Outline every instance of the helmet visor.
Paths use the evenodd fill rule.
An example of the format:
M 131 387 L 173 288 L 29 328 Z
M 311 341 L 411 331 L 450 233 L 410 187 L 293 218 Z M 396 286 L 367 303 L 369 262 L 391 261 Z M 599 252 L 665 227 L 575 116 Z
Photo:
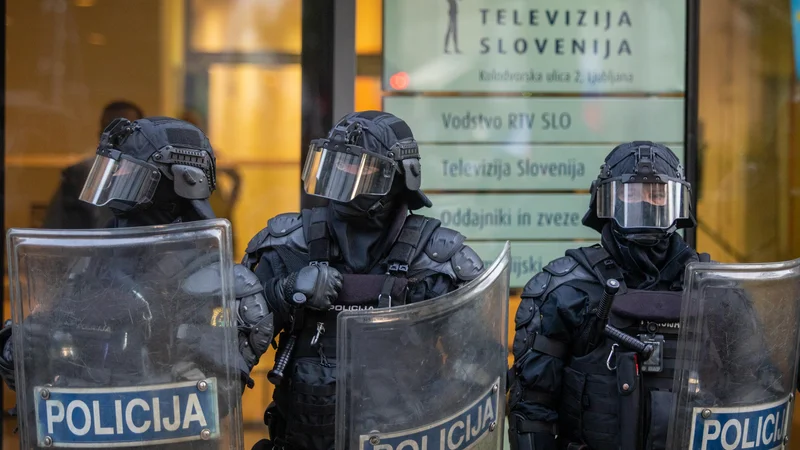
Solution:
M 94 163 L 78 199 L 99 206 L 105 205 L 114 200 L 128 202 L 136 204 L 145 203 L 151 200 L 154 194 L 160 178 L 160 173 L 156 168 L 146 166 L 126 158 L 115 159 L 101 155 L 96 155 Z
M 362 194 L 373 195 L 385 195 L 390 191 L 396 168 L 395 162 L 390 159 L 364 151 L 359 154 L 331 150 L 321 147 L 317 142 L 311 144 L 302 177 L 306 193 L 327 198 L 336 201 L 347 202 Z
M 685 184 L 671 180 L 664 183 L 640 183 L 636 182 L 626 183 L 615 180 L 599 185 L 597 195 L 597 216 L 602 219 L 614 219 L 621 228 L 649 228 L 668 229 L 679 219 L 689 219 L 690 197 L 689 187 Z

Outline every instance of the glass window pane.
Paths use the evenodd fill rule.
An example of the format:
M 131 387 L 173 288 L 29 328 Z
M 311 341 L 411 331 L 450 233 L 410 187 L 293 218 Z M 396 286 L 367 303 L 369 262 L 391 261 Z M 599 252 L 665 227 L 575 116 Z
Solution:
M 209 71 L 209 134 L 222 158 L 238 158 L 244 161 L 255 159 L 268 161 L 300 162 L 300 149 L 301 70 L 300 65 L 288 65 L 269 68 L 253 65 L 213 64 Z
M 355 111 L 374 110 L 381 110 L 381 93 L 380 78 L 378 77 L 357 76 L 355 82 Z
M 708 30 L 700 39 L 699 113 L 701 126 L 699 148 L 700 171 L 698 202 L 698 246 L 723 261 L 755 262 L 792 259 L 800 255 L 800 236 L 796 222 L 792 225 L 791 216 L 800 210 L 791 200 L 791 192 L 799 186 L 796 175 L 800 169 L 797 140 L 798 124 L 791 124 L 792 108 L 797 108 L 797 86 L 793 72 L 792 39 L 790 3 L 773 0 L 758 2 L 751 8 L 723 6 L 725 1 L 701 2 L 701 30 Z
M 356 0 L 356 25 L 355 34 L 357 55 L 367 55 L 380 54 L 382 50 L 382 28 L 383 20 L 382 16 L 383 0 Z
M 263 162 L 256 164 L 252 163 L 240 166 L 239 172 L 242 178 L 243 189 L 233 217 L 236 222 L 234 239 L 235 245 L 239 250 L 235 251 L 235 255 L 242 255 L 249 240 L 257 233 L 266 226 L 268 219 L 280 214 L 299 210 L 300 196 L 300 168 L 299 163 Z M 272 360 L 268 364 L 271 369 Z M 262 358 L 262 363 L 268 362 Z
M 231 220 L 234 236 L 233 261 L 240 261 L 247 243 L 275 214 L 298 210 L 300 190 L 301 69 L 298 64 L 282 65 L 260 56 L 256 64 L 226 64 L 230 55 L 215 55 L 224 51 L 301 53 L 301 2 L 292 0 L 250 1 L 138 0 L 134 2 L 86 0 L 9 1 L 6 20 L 6 168 L 5 227 L 97 228 L 106 225 L 111 212 L 88 214 L 77 198 L 95 152 L 101 130 L 113 118 L 163 115 L 184 118 L 205 130 L 217 154 L 217 189 L 209 200 L 216 215 Z M 262 416 L 271 399 L 273 386 L 265 379 L 276 353 L 270 348 L 252 374 L 258 385 L 243 396 L 246 449 L 268 435 Z M 19 448 L 19 434 L 12 433 L 17 418 L 4 416 L 3 448 Z M 4 319 L 10 316 L 7 258 L 3 256 Z M 183 32 L 186 26 L 195 51 L 211 53 L 199 57 L 185 53 Z M 117 101 L 129 102 L 136 107 L 119 107 L 103 117 L 103 108 Z M 15 406 L 14 394 L 4 387 L 3 408 Z M 194 27 L 185 15 L 184 3 L 192 3 Z
M 193 27 L 190 31 L 192 51 L 201 52 L 273 52 L 293 54 L 301 54 L 301 21 L 302 1 L 266 0 L 191 0 L 191 6 Z
M 301 82 L 301 70 L 299 65 L 288 65 L 275 68 L 267 68 L 250 65 L 233 65 L 217 64 L 210 67 L 209 94 L 209 135 L 214 145 L 221 165 L 235 166 L 241 177 L 242 188 L 234 212 L 235 235 L 234 250 L 235 255 L 242 255 L 248 242 L 266 223 L 269 218 L 279 213 L 295 210 L 299 205 L 300 176 L 299 171 L 300 160 Z M 285 170 L 279 179 L 251 177 L 244 175 L 248 169 L 280 168 L 287 170 L 296 166 L 298 172 L 294 178 L 287 177 Z M 273 192 L 285 190 L 298 194 L 274 196 Z M 277 209 L 272 206 L 274 199 L 279 199 L 283 209 Z M 266 211 L 271 211 L 272 215 L 265 215 Z

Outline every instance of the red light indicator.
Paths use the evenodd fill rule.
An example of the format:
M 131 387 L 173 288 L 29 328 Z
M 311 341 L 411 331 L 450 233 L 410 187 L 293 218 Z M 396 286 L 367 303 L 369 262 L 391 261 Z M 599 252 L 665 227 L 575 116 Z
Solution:
M 407 88 L 409 84 L 409 75 L 405 72 L 398 72 L 390 77 L 389 83 L 391 88 L 398 90 L 403 90 Z

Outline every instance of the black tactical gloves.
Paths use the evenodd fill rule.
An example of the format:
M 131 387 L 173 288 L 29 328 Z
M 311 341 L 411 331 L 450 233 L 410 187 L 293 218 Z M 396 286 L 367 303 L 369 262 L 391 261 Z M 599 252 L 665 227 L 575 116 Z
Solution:
M 336 299 L 342 286 L 342 276 L 339 271 L 327 265 L 311 265 L 291 274 L 276 284 L 275 288 L 277 296 L 293 306 L 302 306 L 310 309 L 322 311 L 329 310 Z

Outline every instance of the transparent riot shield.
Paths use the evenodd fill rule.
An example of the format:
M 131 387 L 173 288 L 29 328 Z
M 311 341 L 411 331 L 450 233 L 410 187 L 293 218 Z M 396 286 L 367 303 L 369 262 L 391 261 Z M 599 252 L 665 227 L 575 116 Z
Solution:
M 455 291 L 437 298 L 415 304 L 385 309 L 344 311 L 337 318 L 337 368 L 336 450 L 457 449 L 502 449 L 505 409 L 505 378 L 507 363 L 509 268 L 510 254 L 507 242 L 502 253 L 481 276 Z
M 96 230 L 62 230 L 10 229 L 7 236 L 12 304 L 14 360 L 21 448 L 67 447 L 71 448 L 144 447 L 171 449 L 241 449 L 243 445 L 241 422 L 241 382 L 235 366 L 238 347 L 231 307 L 233 299 L 233 277 L 230 223 L 222 218 L 174 225 Z
M 797 385 L 797 369 L 800 341 L 800 259 L 794 261 L 764 264 L 733 264 L 693 263 L 686 270 L 674 390 L 675 403 L 669 428 L 668 449 L 783 449 L 788 441 L 792 420 L 794 392 Z

